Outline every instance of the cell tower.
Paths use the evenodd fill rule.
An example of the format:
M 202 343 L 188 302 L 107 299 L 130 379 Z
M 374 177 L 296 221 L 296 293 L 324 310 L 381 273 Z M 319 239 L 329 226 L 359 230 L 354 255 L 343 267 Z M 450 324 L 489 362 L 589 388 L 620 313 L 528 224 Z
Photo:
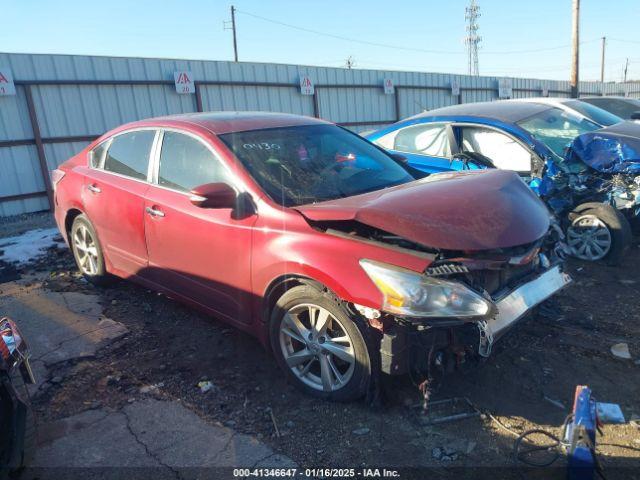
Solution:
M 468 71 L 469 75 L 479 76 L 478 52 L 479 44 L 483 38 L 478 35 L 479 26 L 478 23 L 478 19 L 480 15 L 480 9 L 475 0 L 470 0 L 469 6 L 465 8 L 465 19 L 468 23 L 466 27 L 467 35 L 464 40 L 468 50 Z

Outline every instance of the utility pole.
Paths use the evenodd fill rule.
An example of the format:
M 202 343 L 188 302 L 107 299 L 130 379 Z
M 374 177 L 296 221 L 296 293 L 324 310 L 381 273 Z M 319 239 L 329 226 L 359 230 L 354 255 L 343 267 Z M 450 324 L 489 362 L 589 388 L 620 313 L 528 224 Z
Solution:
M 346 59 L 345 66 L 348 69 L 352 69 L 355 65 L 355 59 L 351 55 Z
M 475 0 L 471 0 L 469 6 L 465 8 L 465 20 L 467 20 L 468 24 L 466 28 L 467 32 L 467 35 L 464 40 L 468 50 L 468 74 L 470 75 L 479 76 L 478 48 L 479 44 L 482 39 L 478 34 L 479 25 L 477 21 L 480 14 L 480 9 Z
M 627 81 L 627 74 L 628 70 L 629 60 L 627 57 L 626 60 L 624 69 L 624 73 L 623 82 L 626 83 Z
M 604 84 L 605 66 L 605 55 L 606 37 L 602 37 L 601 58 L 601 83 Z
M 238 52 L 237 47 L 236 30 L 235 13 L 236 9 L 232 4 L 231 9 L 231 20 L 233 37 L 234 57 L 234 61 L 238 63 Z
M 579 20 L 580 0 L 573 0 L 572 29 L 572 54 L 571 75 L 570 82 L 571 98 L 578 98 L 579 92 Z

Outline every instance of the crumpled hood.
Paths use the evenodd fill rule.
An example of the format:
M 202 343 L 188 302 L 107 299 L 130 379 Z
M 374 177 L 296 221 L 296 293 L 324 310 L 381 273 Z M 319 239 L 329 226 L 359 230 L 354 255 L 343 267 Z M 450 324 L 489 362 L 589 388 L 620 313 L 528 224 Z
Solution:
M 441 249 L 473 251 L 511 247 L 534 242 L 545 235 L 550 225 L 550 214 L 542 202 L 514 172 L 503 170 L 479 170 L 475 171 L 435 174 L 421 180 L 386 189 L 351 197 L 296 207 L 310 221 L 356 221 L 385 231 L 422 245 Z
M 580 135 L 573 140 L 567 153 L 565 160 L 570 164 L 580 161 L 599 172 L 608 173 L 640 174 L 640 125 L 633 122 L 623 122 L 612 126 Z

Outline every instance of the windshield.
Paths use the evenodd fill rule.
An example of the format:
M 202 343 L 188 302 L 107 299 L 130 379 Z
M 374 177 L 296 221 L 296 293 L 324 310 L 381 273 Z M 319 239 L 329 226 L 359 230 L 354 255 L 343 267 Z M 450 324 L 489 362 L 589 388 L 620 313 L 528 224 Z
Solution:
M 578 112 L 586 116 L 586 117 L 603 126 L 610 126 L 622 122 L 622 118 L 594 105 L 577 100 L 565 101 L 565 105 Z
M 240 132 L 225 134 L 218 136 L 236 156 L 264 191 L 275 201 L 285 206 L 293 206 L 351 196 L 415 180 L 407 171 L 388 155 L 360 137 L 334 125 L 307 125 Z
M 557 108 L 550 108 L 516 123 L 529 132 L 537 139 L 543 143 L 557 155 L 563 159 L 565 150 L 578 135 L 602 128 L 597 124 L 584 118 L 575 115 Z

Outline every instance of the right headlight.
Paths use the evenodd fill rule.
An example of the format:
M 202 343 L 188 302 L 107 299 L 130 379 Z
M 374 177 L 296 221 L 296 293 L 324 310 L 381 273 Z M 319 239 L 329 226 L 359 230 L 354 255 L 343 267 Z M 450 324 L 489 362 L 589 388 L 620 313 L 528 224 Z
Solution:
M 370 278 L 383 295 L 383 303 L 382 310 L 393 314 L 416 317 L 477 317 L 487 315 L 492 305 L 484 298 L 461 283 L 426 276 L 422 274 L 395 266 L 365 259 L 361 259 L 360 264 Z

